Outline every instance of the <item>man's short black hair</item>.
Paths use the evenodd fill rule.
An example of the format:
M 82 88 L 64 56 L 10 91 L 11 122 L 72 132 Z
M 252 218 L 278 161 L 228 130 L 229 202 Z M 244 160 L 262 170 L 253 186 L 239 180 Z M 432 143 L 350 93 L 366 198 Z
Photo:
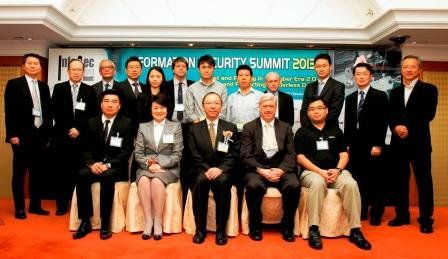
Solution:
M 354 75 L 355 75 L 356 69 L 360 67 L 364 67 L 365 68 L 369 71 L 372 76 L 373 72 L 373 68 L 370 64 L 366 63 L 359 63 L 355 65 L 352 72 L 353 74 Z
M 136 56 L 131 56 L 126 60 L 125 64 L 125 68 L 127 68 L 129 63 L 133 61 L 135 61 L 139 63 L 141 68 L 142 66 L 143 68 L 141 60 Z
M 206 63 L 214 67 L 215 67 L 215 61 L 213 57 L 207 54 L 208 55 L 205 55 L 201 56 L 198 60 L 198 66 L 199 68 L 201 64 Z
M 314 63 L 317 63 L 315 62 L 319 59 L 324 59 L 328 61 L 331 66 L 332 62 L 330 55 L 326 53 L 320 53 L 322 54 L 318 54 L 314 59 Z
M 26 63 L 26 59 L 29 57 L 37 58 L 40 62 L 41 56 L 35 53 L 28 53 L 23 56 L 22 64 L 25 64 Z
M 100 98 L 101 102 L 102 102 L 105 96 L 108 95 L 114 95 L 118 96 L 118 97 L 121 104 L 121 92 L 115 89 L 108 89 L 104 91 L 100 94 Z
M 325 107 L 328 107 L 326 101 L 320 96 L 313 96 L 309 97 L 308 101 L 308 105 L 307 110 L 311 104 L 312 103 L 316 102 L 317 101 L 322 101 Z
M 177 58 L 173 60 L 172 65 L 172 69 L 174 69 L 177 63 L 184 63 L 186 66 L 187 71 L 189 67 L 189 65 L 187 59 L 186 59 L 183 57 L 177 57 Z
M 251 76 L 253 76 L 253 72 L 251 67 L 250 66 L 246 64 L 243 64 L 239 66 L 238 67 L 236 71 L 236 76 L 238 76 L 239 71 L 242 70 L 247 70 L 249 71 Z

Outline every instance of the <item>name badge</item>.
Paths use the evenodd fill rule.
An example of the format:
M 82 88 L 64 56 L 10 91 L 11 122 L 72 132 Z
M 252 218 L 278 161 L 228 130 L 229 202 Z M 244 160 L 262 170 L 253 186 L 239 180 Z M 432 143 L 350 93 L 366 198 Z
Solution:
M 117 133 L 117 136 L 112 136 L 110 140 L 110 146 L 121 148 L 122 146 L 122 144 L 123 138 L 119 137 L 119 133 Z
M 184 111 L 185 109 L 184 104 L 176 104 L 174 108 L 175 111 Z
M 34 108 L 32 110 L 32 115 L 38 117 L 42 116 L 41 115 L 41 113 L 40 109 Z
M 228 153 L 229 145 L 222 142 L 218 142 L 218 145 L 217 150 L 221 152 Z
M 85 111 L 85 109 L 86 103 L 81 101 L 77 102 L 76 101 L 75 109 L 78 110 Z
M 174 134 L 164 134 L 163 137 L 163 143 L 166 144 L 170 144 L 174 143 Z
M 327 140 L 319 140 L 321 141 L 316 141 L 316 144 L 317 150 L 329 150 L 329 145 Z

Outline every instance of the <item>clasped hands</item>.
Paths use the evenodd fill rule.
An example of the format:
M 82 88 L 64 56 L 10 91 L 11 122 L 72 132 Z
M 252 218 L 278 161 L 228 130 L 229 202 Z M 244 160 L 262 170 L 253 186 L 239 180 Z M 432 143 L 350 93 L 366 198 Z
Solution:
M 166 172 L 162 168 L 158 162 L 155 157 L 152 157 L 147 160 L 147 170 L 151 173 L 157 173 Z
M 269 181 L 272 182 L 279 182 L 279 181 L 281 177 L 285 172 L 281 169 L 277 168 L 271 168 L 267 169 L 259 168 L 257 171 L 258 173 Z
M 205 175 L 208 179 L 209 180 L 213 180 L 220 176 L 222 173 L 224 171 L 219 168 L 215 167 L 212 167 L 208 169 L 205 173 Z
M 103 173 L 108 170 L 108 169 L 107 165 L 101 162 L 95 162 L 95 163 L 89 166 L 91 171 L 96 175 L 99 175 Z
M 339 171 L 340 173 L 339 169 L 335 168 L 332 169 L 324 170 L 323 169 L 320 173 L 320 175 L 324 178 L 326 183 L 329 184 L 335 183 L 337 179 L 337 178 L 340 174 Z

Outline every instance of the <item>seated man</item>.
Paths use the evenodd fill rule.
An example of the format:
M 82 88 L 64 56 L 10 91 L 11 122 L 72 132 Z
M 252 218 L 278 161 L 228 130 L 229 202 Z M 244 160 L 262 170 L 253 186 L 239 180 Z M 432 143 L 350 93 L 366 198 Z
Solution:
M 237 132 L 236 125 L 223 120 L 219 118 L 222 106 L 222 99 L 216 92 L 210 92 L 204 95 L 202 103 L 206 118 L 198 123 L 189 126 L 188 146 L 192 159 L 192 170 L 190 171 L 191 187 L 193 199 L 193 210 L 195 218 L 196 230 L 195 234 L 193 238 L 193 242 L 198 244 L 203 243 L 206 237 L 206 230 L 209 192 L 211 188 L 213 193 L 216 205 L 216 244 L 223 245 L 227 244 L 226 227 L 230 209 L 231 189 L 231 176 L 238 154 L 238 148 L 239 144 L 235 136 Z
M 244 177 L 246 193 L 246 199 L 249 212 L 249 220 L 250 238 L 256 241 L 262 240 L 261 222 L 262 218 L 261 211 L 261 204 L 268 187 L 275 187 L 279 189 L 282 194 L 283 208 L 284 212 L 282 220 L 282 236 L 285 241 L 292 242 L 296 239 L 293 232 L 294 226 L 294 217 L 298 206 L 300 191 L 299 181 L 296 174 L 296 165 L 294 160 L 293 133 L 290 125 L 275 118 L 277 104 L 275 96 L 270 93 L 265 93 L 260 97 L 259 104 L 260 117 L 245 124 L 243 130 L 241 137 L 241 162 L 246 173 Z
M 300 128 L 296 133 L 294 140 L 296 149 L 298 164 L 304 169 L 300 176 L 301 184 L 309 189 L 308 199 L 309 233 L 309 246 L 315 249 L 322 249 L 322 243 L 319 232 L 320 214 L 327 188 L 335 188 L 339 190 L 343 203 L 343 207 L 348 217 L 349 224 L 351 228 L 349 240 L 361 249 L 370 250 L 371 245 L 364 237 L 360 229 L 361 225 L 360 220 L 361 206 L 360 195 L 357 183 L 348 171 L 344 169 L 348 162 L 348 153 L 342 132 L 337 125 L 326 125 L 326 118 L 328 113 L 328 109 L 321 96 L 311 98 L 307 107 L 307 114 L 310 120 L 311 124 Z
M 111 237 L 110 224 L 110 218 L 114 196 L 115 182 L 128 180 L 128 161 L 132 152 L 134 143 L 133 134 L 133 125 L 131 120 L 123 116 L 117 115 L 120 109 L 120 93 L 116 90 L 107 90 L 101 93 L 101 105 L 102 115 L 87 120 L 85 129 L 85 133 L 82 137 L 82 143 L 83 159 L 86 166 L 79 171 L 78 180 L 76 190 L 78 206 L 78 213 L 81 223 L 78 229 L 73 235 L 73 239 L 80 239 L 87 235 L 91 230 L 90 218 L 93 214 L 91 188 L 93 182 L 99 181 L 101 186 L 100 197 L 100 210 L 101 224 L 100 239 L 107 239 Z

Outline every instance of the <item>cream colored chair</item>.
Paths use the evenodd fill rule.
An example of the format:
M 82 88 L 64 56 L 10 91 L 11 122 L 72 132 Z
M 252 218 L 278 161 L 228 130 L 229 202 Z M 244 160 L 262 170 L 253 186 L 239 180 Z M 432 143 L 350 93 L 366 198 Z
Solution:
M 130 184 L 126 181 L 121 182 L 116 182 L 115 185 L 114 199 L 112 208 L 111 219 L 111 231 L 114 233 L 118 233 L 125 229 L 126 216 L 125 214 Z M 101 225 L 100 212 L 100 182 L 96 182 L 91 185 L 92 194 L 93 210 L 93 215 L 90 220 L 92 225 L 92 229 L 100 229 Z M 76 231 L 80 225 L 81 221 L 78 217 L 77 197 L 76 190 L 73 193 L 71 205 L 69 225 L 69 230 Z
M 231 201 L 230 206 L 229 217 L 227 223 L 226 231 L 228 236 L 234 237 L 238 235 L 239 230 L 238 215 L 238 205 L 237 190 L 235 186 L 232 186 L 231 191 Z M 186 233 L 192 235 L 195 233 L 196 228 L 194 215 L 193 211 L 192 200 L 192 195 L 189 189 L 187 196 L 185 207 L 183 222 L 184 228 Z M 207 218 L 207 225 L 206 227 L 208 231 L 216 231 L 215 202 L 213 197 L 213 193 L 211 190 L 209 193 L 208 207 Z
M 330 237 L 335 237 L 339 236 L 344 235 L 348 236 L 350 232 L 350 228 L 348 224 L 348 219 L 344 211 L 342 206 L 342 202 L 337 189 L 328 189 L 327 195 L 326 195 L 320 217 L 320 224 L 319 228 L 321 236 Z M 308 188 L 302 186 L 301 191 L 301 195 L 299 204 L 300 224 L 300 232 L 303 238 L 308 239 L 309 223 L 308 224 L 307 204 Z
M 263 199 L 261 207 L 262 217 L 262 223 L 267 224 L 280 224 L 283 215 L 282 200 L 282 196 L 280 192 L 277 188 L 272 187 L 268 187 L 265 195 Z M 245 195 L 243 195 L 243 200 L 241 218 L 242 229 L 242 233 L 246 235 L 249 234 L 249 213 L 246 201 Z M 297 209 L 294 220 L 294 233 L 296 236 L 300 235 L 299 214 Z
M 178 233 L 182 232 L 182 192 L 180 182 L 169 184 L 166 188 L 166 198 L 163 215 L 163 233 Z M 137 186 L 135 182 L 133 182 L 130 188 L 128 198 L 126 217 L 126 230 L 130 232 L 140 232 L 144 230 L 145 220 L 142 206 L 138 196 Z

